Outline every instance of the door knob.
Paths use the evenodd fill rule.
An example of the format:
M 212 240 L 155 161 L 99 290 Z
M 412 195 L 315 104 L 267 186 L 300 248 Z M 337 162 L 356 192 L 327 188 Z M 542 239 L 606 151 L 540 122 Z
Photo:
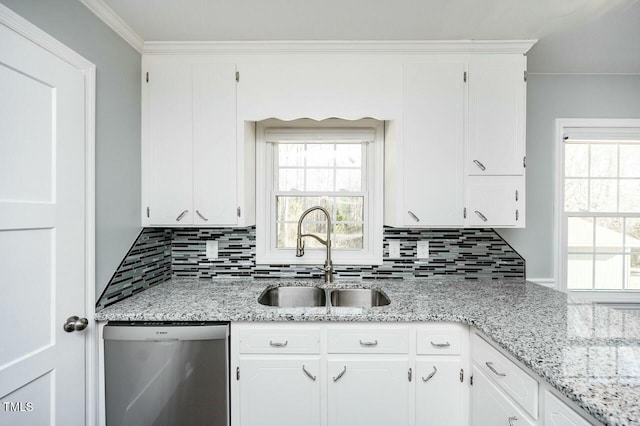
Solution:
M 77 316 L 70 316 L 65 322 L 63 326 L 64 331 L 68 332 L 79 331 L 84 330 L 88 325 L 88 320 L 85 318 L 80 318 Z

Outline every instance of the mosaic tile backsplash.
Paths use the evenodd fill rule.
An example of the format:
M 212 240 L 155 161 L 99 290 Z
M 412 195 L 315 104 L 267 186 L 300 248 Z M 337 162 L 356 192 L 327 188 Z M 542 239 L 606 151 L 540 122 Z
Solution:
M 195 228 L 165 229 L 145 228 L 114 276 L 97 305 L 99 309 L 172 277 L 187 277 L 198 278 L 251 276 L 255 278 L 318 278 L 322 276 L 321 270 L 310 266 L 296 265 L 255 265 L 255 227 L 242 228 Z M 364 279 L 429 277 L 450 275 L 463 276 L 468 279 L 486 278 L 499 279 L 525 277 L 525 260 L 492 229 L 408 229 L 384 227 L 384 259 L 382 265 L 368 266 L 335 265 L 336 278 L 359 277 Z M 429 240 L 430 259 L 416 259 L 417 240 Z M 206 259 L 206 240 L 218 240 L 218 259 Z M 400 241 L 400 259 L 388 259 L 388 243 L 391 239 Z

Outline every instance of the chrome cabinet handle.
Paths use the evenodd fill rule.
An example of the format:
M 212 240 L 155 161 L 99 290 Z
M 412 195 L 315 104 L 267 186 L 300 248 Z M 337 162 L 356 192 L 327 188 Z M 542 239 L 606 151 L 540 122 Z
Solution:
M 426 378 L 424 377 L 422 377 L 423 382 L 427 382 L 433 378 L 437 372 L 437 369 L 434 365 L 433 367 L 433 372 L 429 374 Z
M 303 371 L 311 380 L 316 381 L 316 379 L 317 377 L 313 375 L 306 369 L 305 365 L 302 365 L 302 369 Z
M 485 222 L 488 220 L 480 211 L 476 210 L 475 211 L 476 215 Z
M 197 215 L 203 220 L 206 221 L 208 221 L 208 218 L 207 218 L 200 213 L 199 210 L 196 210 Z
M 487 170 L 486 169 L 486 167 L 481 162 L 477 160 L 473 160 L 474 163 L 483 171 Z
M 420 222 L 420 220 L 412 211 L 408 211 L 408 213 L 414 221 L 419 222 Z
M 513 423 L 519 419 L 515 416 L 512 416 L 508 418 L 509 424 L 509 426 L 515 426 L 515 423 Z
M 178 222 L 183 219 L 183 218 L 188 212 L 188 210 L 186 210 L 182 211 L 176 218 L 176 222 L 177 220 Z
M 287 346 L 288 342 L 289 341 L 281 342 L 275 342 L 270 340 L 269 345 L 275 347 L 283 347 Z
M 359 341 L 360 345 L 365 346 L 374 346 L 378 345 L 378 341 L 377 340 L 371 341 L 365 341 L 361 340 Z
M 491 362 L 487 362 L 485 363 L 489 370 L 491 371 L 495 374 L 502 377 L 505 377 L 506 375 L 505 373 L 501 373 L 496 370 L 493 366 L 493 363 Z
M 347 367 L 345 365 L 343 371 L 340 372 L 337 376 L 333 377 L 333 381 L 336 382 L 343 377 L 343 376 L 346 372 L 347 371 Z
M 63 325 L 64 331 L 69 333 L 71 332 L 84 330 L 88 325 L 88 320 L 85 318 L 80 318 L 77 316 L 72 316 L 67 319 Z
M 431 345 L 435 347 L 450 347 L 451 345 L 448 341 L 444 343 L 436 343 L 432 341 L 431 340 Z

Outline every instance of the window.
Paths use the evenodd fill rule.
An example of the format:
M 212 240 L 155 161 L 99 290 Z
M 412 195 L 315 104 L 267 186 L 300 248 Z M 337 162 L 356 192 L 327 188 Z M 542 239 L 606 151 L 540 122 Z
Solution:
M 580 124 L 594 124 L 593 126 L 565 127 L 562 132 L 563 138 L 561 157 L 562 161 L 562 193 L 560 222 L 562 232 L 561 263 L 567 290 L 586 290 L 600 293 L 640 291 L 640 128 L 598 126 L 602 121 L 591 120 Z M 614 124 L 609 120 L 603 124 Z
M 259 123 L 257 131 L 257 204 L 256 254 L 258 263 L 293 263 L 316 264 L 325 262 L 325 247 L 312 238 L 305 238 L 306 255 L 300 259 L 295 257 L 298 220 L 304 211 L 313 206 L 321 206 L 327 209 L 331 217 L 332 259 L 336 264 L 378 264 L 382 262 L 382 123 L 375 120 L 361 120 L 353 122 L 333 119 L 320 122 L 305 120 L 286 122 L 271 120 Z M 325 216 L 320 212 L 313 212 L 304 219 L 303 232 L 315 234 L 324 239 L 327 233 Z

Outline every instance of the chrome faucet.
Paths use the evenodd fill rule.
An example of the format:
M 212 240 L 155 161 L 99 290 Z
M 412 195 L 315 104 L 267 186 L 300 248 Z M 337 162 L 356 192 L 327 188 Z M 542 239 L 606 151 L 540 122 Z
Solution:
M 322 244 L 326 246 L 326 258 L 323 270 L 325 275 L 325 283 L 333 283 L 333 264 L 331 258 L 331 238 L 330 240 L 331 224 L 330 213 L 325 208 L 318 206 L 314 206 L 303 212 L 298 221 L 297 234 L 296 257 L 302 257 L 304 254 L 304 244 L 303 237 L 312 237 Z M 302 224 L 305 217 L 310 213 L 317 210 L 323 212 L 326 217 L 327 223 L 327 230 L 326 241 L 313 234 L 302 234 Z

